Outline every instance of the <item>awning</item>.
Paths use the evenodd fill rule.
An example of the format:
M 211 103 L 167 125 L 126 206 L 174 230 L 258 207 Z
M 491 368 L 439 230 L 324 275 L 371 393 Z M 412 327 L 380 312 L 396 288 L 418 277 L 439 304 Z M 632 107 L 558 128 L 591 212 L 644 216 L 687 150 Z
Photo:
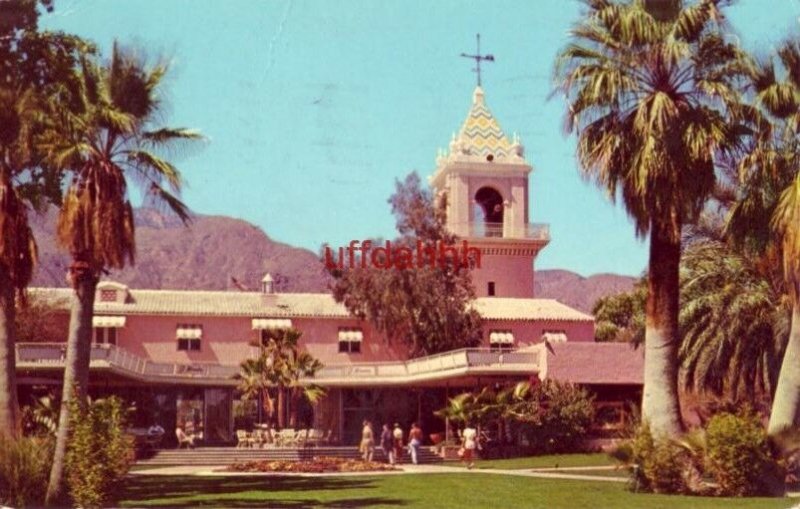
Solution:
M 202 326 L 194 326 L 188 325 L 186 326 L 179 326 L 176 330 L 176 339 L 202 339 Z
M 514 344 L 514 337 L 513 332 L 509 331 L 492 331 L 489 336 L 490 344 Z
M 288 329 L 292 327 L 292 323 L 290 319 L 267 319 L 254 318 L 252 321 L 252 330 L 273 330 Z
M 363 338 L 363 331 L 360 329 L 340 329 L 339 331 L 338 338 L 340 342 L 361 342 Z
M 545 332 L 542 336 L 542 340 L 552 343 L 558 343 L 565 342 L 568 340 L 566 332 L 561 331 L 559 332 Z
M 125 326 L 126 320 L 126 316 L 93 316 L 92 323 L 93 327 L 98 328 L 121 328 Z

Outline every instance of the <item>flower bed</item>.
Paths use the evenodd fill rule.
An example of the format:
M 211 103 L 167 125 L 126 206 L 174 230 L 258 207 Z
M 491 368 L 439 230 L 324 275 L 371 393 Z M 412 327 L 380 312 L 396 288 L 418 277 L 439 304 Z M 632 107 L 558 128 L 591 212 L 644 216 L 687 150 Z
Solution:
M 280 472 L 303 473 L 346 472 L 364 472 L 397 470 L 394 466 L 388 464 L 359 460 L 330 457 L 318 457 L 311 460 L 297 461 L 263 461 L 238 462 L 227 467 L 226 471 L 241 472 Z

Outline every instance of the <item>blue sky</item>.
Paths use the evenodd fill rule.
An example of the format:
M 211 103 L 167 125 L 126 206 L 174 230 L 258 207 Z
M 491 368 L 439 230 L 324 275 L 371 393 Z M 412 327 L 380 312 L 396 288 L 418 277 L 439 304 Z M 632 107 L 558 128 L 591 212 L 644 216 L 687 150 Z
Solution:
M 536 268 L 564 268 L 587 275 L 604 271 L 637 275 L 646 267 L 647 245 L 636 238 L 625 212 L 579 176 L 574 157 L 574 140 L 562 133 L 564 102 L 558 97 L 549 100 L 553 62 L 581 8 L 574 0 L 499 1 L 245 0 L 56 0 L 56 12 L 43 16 L 42 27 L 68 31 L 94 40 L 107 53 L 114 39 L 142 49 L 149 55 L 167 57 L 173 64 L 167 82 L 165 121 L 168 125 L 199 128 L 210 142 L 176 159 L 188 182 L 183 198 L 196 213 L 231 215 L 259 225 L 274 239 L 317 251 L 324 241 L 338 247 L 354 239 L 394 235 L 394 223 L 386 201 L 396 180 L 414 169 L 424 176 L 431 174 L 437 149 L 446 146 L 465 118 L 475 83 L 471 62 L 457 55 L 475 50 L 475 33 L 481 32 L 483 50 L 495 55 L 496 63 L 486 64 L 483 81 L 487 103 L 508 135 L 519 132 L 534 170 L 530 187 L 531 221 L 550 223 L 553 241 L 538 257 Z M 745 47 L 766 51 L 788 34 L 797 34 L 800 0 L 741 0 L 725 12 Z

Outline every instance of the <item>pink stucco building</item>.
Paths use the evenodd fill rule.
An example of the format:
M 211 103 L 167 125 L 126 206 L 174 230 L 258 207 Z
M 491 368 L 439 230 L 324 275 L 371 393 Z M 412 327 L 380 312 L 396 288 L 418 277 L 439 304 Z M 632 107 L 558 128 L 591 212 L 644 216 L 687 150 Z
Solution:
M 364 417 L 376 422 L 419 421 L 428 432 L 442 430 L 445 424 L 432 414 L 452 395 L 478 386 L 522 380 L 553 378 L 591 386 L 601 403 L 618 404 L 621 400 L 637 398 L 641 385 L 642 355 L 625 345 L 594 343 L 594 318 L 553 300 L 534 297 L 534 258 L 550 241 L 548 226 L 530 223 L 528 176 L 532 170 L 518 138 L 508 139 L 486 105 L 483 90 L 476 88 L 466 120 L 447 151 L 439 152 L 430 182 L 438 200 L 445 200 L 448 228 L 481 252 L 481 267 L 472 273 L 478 297 L 473 304 L 483 318 L 483 347 L 458 350 L 412 360 L 401 347 L 389 344 L 367 323 L 354 318 L 328 294 L 275 293 L 268 274 L 259 292 L 137 289 L 106 280 L 98 286 L 94 315 L 95 345 L 92 355 L 91 389 L 94 394 L 116 393 L 137 402 L 139 426 L 157 423 L 167 430 L 190 422 L 203 430 L 206 443 L 230 443 L 235 430 L 262 418 L 260 409 L 240 400 L 233 377 L 241 361 L 255 354 L 252 343 L 266 330 L 292 327 L 302 332 L 301 346 L 323 362 L 324 368 L 311 381 L 326 388 L 328 394 L 319 404 L 302 409 L 302 425 L 330 431 L 340 443 L 355 443 Z M 58 385 L 63 367 L 64 344 L 21 344 L 16 352 L 21 393 L 28 396 Z M 66 318 L 70 289 L 40 288 L 31 291 L 63 308 Z

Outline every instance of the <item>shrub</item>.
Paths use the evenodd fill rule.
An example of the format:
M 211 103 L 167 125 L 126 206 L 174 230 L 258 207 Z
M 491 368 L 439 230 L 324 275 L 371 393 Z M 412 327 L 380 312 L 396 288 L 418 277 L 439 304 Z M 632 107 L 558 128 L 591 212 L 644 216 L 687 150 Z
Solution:
M 45 492 L 43 487 L 47 485 L 53 449 L 53 441 L 48 439 L 32 437 L 24 437 L 17 439 L 11 439 L 0 436 L 0 505 L 6 505 L 18 508 L 43 505 Z
M 93 401 L 84 411 L 73 400 L 70 419 L 71 431 L 66 460 L 67 483 L 70 495 L 77 506 L 84 507 L 102 507 L 112 502 L 114 493 L 127 473 L 134 458 L 133 439 L 124 432 L 126 422 L 125 409 L 121 400 L 115 397 Z
M 658 493 L 684 493 L 688 491 L 684 479 L 684 474 L 688 458 L 684 451 L 669 439 L 653 436 L 648 425 L 644 423 L 640 428 L 628 447 L 629 460 L 631 465 L 631 474 L 632 490 L 637 491 L 646 491 Z M 622 448 L 615 456 L 619 457 Z
M 719 487 L 719 494 L 727 496 L 745 496 L 782 494 L 784 473 L 781 467 L 772 455 L 765 430 L 756 416 L 751 414 L 735 415 L 727 412 L 715 416 L 710 420 L 706 430 L 706 459 L 705 464 L 707 471 L 715 480 Z
M 538 452 L 552 453 L 577 452 L 583 448 L 584 441 L 594 417 L 593 399 L 586 389 L 571 384 L 548 380 L 534 388 L 532 400 L 527 413 L 529 417 L 526 433 L 528 441 Z

